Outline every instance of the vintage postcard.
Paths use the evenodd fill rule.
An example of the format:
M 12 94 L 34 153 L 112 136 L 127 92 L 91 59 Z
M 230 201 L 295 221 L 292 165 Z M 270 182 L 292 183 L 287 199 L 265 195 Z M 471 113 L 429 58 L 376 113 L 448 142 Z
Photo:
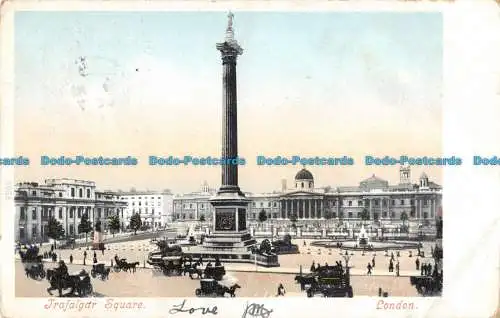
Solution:
M 460 5 L 451 1 L 385 2 L 159 2 L 6 2 L 2 6 L 1 200 L 2 238 L 1 315 L 7 317 L 178 317 L 379 317 L 492 317 L 498 304 L 498 213 L 492 204 L 500 190 L 499 111 L 499 69 L 498 6 L 494 1 Z

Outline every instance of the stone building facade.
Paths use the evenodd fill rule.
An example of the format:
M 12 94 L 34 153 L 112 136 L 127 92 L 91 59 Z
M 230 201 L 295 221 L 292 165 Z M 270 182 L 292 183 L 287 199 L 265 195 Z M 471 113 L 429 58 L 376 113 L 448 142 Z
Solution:
M 308 223 L 328 220 L 332 222 L 343 221 L 355 223 L 362 220 L 362 215 L 368 213 L 369 218 L 368 222 L 376 221 L 380 224 L 400 224 L 404 222 L 413 224 L 432 225 L 442 210 L 442 187 L 430 180 L 423 172 L 416 183 L 411 182 L 411 172 L 409 167 L 400 167 L 400 180 L 398 184 L 390 185 L 388 181 L 374 175 L 360 182 L 358 186 L 347 186 L 316 188 L 313 175 L 310 171 L 304 168 L 296 174 L 292 188 L 288 189 L 283 180 L 281 190 L 272 193 L 256 194 L 249 193 L 245 195 L 251 200 L 248 209 L 248 219 L 252 222 L 258 220 L 259 213 L 264 210 L 269 220 L 275 223 L 289 222 L 290 216 L 295 213 L 299 223 Z M 197 220 L 202 211 L 213 211 L 207 199 L 215 192 L 206 192 L 174 197 L 174 215 L 181 220 Z
M 173 204 L 173 196 L 170 192 L 148 191 L 143 191 L 139 192 L 120 193 L 120 198 L 127 203 L 124 215 L 124 222 L 126 227 L 128 227 L 130 223 L 130 219 L 133 214 L 138 213 L 141 217 L 142 224 L 147 226 L 154 230 L 165 227 L 170 222 L 172 222 Z
M 120 217 L 123 229 L 123 213 L 127 203 L 119 199 L 119 194 L 109 191 L 98 191 L 94 182 L 90 181 L 79 180 L 62 178 L 63 179 L 48 179 L 42 184 L 34 182 L 24 182 L 16 184 L 15 197 L 15 240 L 23 242 L 36 242 L 47 241 L 47 227 L 49 218 L 53 216 L 62 224 L 67 236 L 76 238 L 79 234 L 78 227 L 82 215 L 86 213 L 94 226 L 97 221 L 101 221 L 103 231 L 108 230 L 108 217 L 115 214 Z

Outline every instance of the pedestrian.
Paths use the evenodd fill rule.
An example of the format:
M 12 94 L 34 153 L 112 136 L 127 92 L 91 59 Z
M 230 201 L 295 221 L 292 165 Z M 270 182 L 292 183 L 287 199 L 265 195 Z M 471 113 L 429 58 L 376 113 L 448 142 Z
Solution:
M 368 262 L 367 269 L 367 275 L 372 275 L 372 265 L 369 263 Z
M 391 252 L 391 261 L 394 261 L 394 252 Z
M 97 262 L 97 258 L 96 254 L 94 254 L 93 263 L 96 264 L 97 264 L 98 260 Z
M 410 259 L 412 256 L 412 251 L 410 249 L 409 254 Z
M 281 282 L 278 287 L 277 297 L 278 296 L 285 296 L 286 291 L 285 290 L 283 285 L 282 284 Z
M 400 251 L 397 251 L 397 257 L 400 257 Z
M 426 267 L 426 265 L 424 262 L 421 266 L 421 276 L 424 276 L 424 272 Z
M 104 256 L 105 250 L 104 245 L 101 249 L 102 253 L 103 257 Z
M 418 258 L 418 256 L 415 262 L 416 266 L 416 270 L 419 270 L 420 262 Z
M 389 268 L 389 272 L 393 272 L 394 266 L 393 262 L 394 261 L 390 260 L 389 266 L 388 270 Z
M 375 265 L 375 257 L 373 257 L 372 260 L 372 266 L 374 269 Z
M 399 268 L 400 270 L 399 260 L 396 264 L 396 276 L 399 276 Z
M 70 260 L 70 264 L 74 263 L 73 262 L 73 257 L 71 253 L 69 258 Z
M 315 262 L 314 259 L 310 268 L 310 272 L 314 272 L 316 268 L 315 266 Z
M 83 265 L 87 264 L 86 263 L 87 252 L 85 251 L 84 250 L 83 257 Z

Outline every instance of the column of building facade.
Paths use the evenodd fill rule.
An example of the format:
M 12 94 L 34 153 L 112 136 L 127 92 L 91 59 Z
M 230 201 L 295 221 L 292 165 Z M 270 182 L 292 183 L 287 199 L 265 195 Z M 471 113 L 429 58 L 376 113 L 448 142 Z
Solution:
M 324 202 L 322 199 L 320 202 L 320 216 L 323 217 L 324 217 Z

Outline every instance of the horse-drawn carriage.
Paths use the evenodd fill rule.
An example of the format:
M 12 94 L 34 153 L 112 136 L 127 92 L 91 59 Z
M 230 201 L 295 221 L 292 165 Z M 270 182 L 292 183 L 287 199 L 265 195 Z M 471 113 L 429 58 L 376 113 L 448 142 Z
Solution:
M 141 263 L 137 262 L 128 263 L 126 259 L 125 258 L 119 259 L 118 256 L 115 255 L 114 260 L 115 262 L 113 268 L 115 272 L 119 272 L 122 270 L 126 272 L 127 271 L 131 270 L 131 272 L 135 272 L 136 271 L 136 267 Z
M 99 275 L 100 279 L 104 281 L 105 280 L 109 279 L 110 268 L 105 268 L 105 264 L 103 263 L 97 263 L 99 264 L 94 264 L 91 271 L 91 275 L 94 279 L 95 278 Z
M 336 265 L 334 266 L 324 266 L 317 269 L 312 276 L 313 278 L 311 285 L 307 290 L 307 296 L 312 297 L 318 293 L 322 294 L 325 297 L 353 297 L 353 289 L 350 283 L 350 274 L 348 266 L 345 268 L 340 265 Z
M 45 278 L 46 275 L 43 264 L 42 262 L 31 262 L 29 263 L 25 263 L 25 270 L 26 276 L 31 278 L 34 279 L 41 279 Z
M 19 254 L 22 263 L 29 263 L 27 262 L 34 263 L 41 263 L 43 258 L 43 255 L 39 255 L 39 248 L 36 246 L 31 246 L 26 249 L 26 251 L 19 250 Z
M 441 295 L 443 284 L 443 279 L 442 274 L 435 274 L 431 276 L 411 276 L 410 281 L 411 285 L 415 287 L 418 293 L 423 296 L 437 296 Z
M 164 256 L 166 257 L 162 257 L 162 262 L 154 266 L 156 268 L 162 271 L 164 275 L 170 276 L 174 275 L 178 276 L 182 274 L 183 270 L 183 261 L 182 256 Z
M 204 277 L 208 279 L 215 279 L 216 281 L 220 281 L 226 273 L 224 266 L 220 265 L 216 265 L 218 266 L 206 266 L 205 270 L 204 271 Z
M 74 296 L 75 292 L 77 293 L 79 297 L 85 297 L 89 295 L 93 292 L 93 288 L 91 282 L 89 274 L 84 270 L 77 274 L 73 275 L 63 274 L 57 269 L 47 269 L 47 279 L 51 285 L 47 288 L 47 292 L 52 295 L 51 291 L 57 289 L 59 293 L 59 297 L 63 297 L 62 291 L 65 289 L 70 289 L 69 293 L 63 296 Z
M 197 288 L 195 291 L 196 296 L 199 297 L 205 296 L 206 297 L 224 297 L 227 292 L 231 297 L 235 297 L 235 293 L 236 289 L 241 288 L 238 284 L 235 284 L 230 287 L 225 286 L 221 284 L 216 280 L 211 278 L 200 279 L 200 288 Z

